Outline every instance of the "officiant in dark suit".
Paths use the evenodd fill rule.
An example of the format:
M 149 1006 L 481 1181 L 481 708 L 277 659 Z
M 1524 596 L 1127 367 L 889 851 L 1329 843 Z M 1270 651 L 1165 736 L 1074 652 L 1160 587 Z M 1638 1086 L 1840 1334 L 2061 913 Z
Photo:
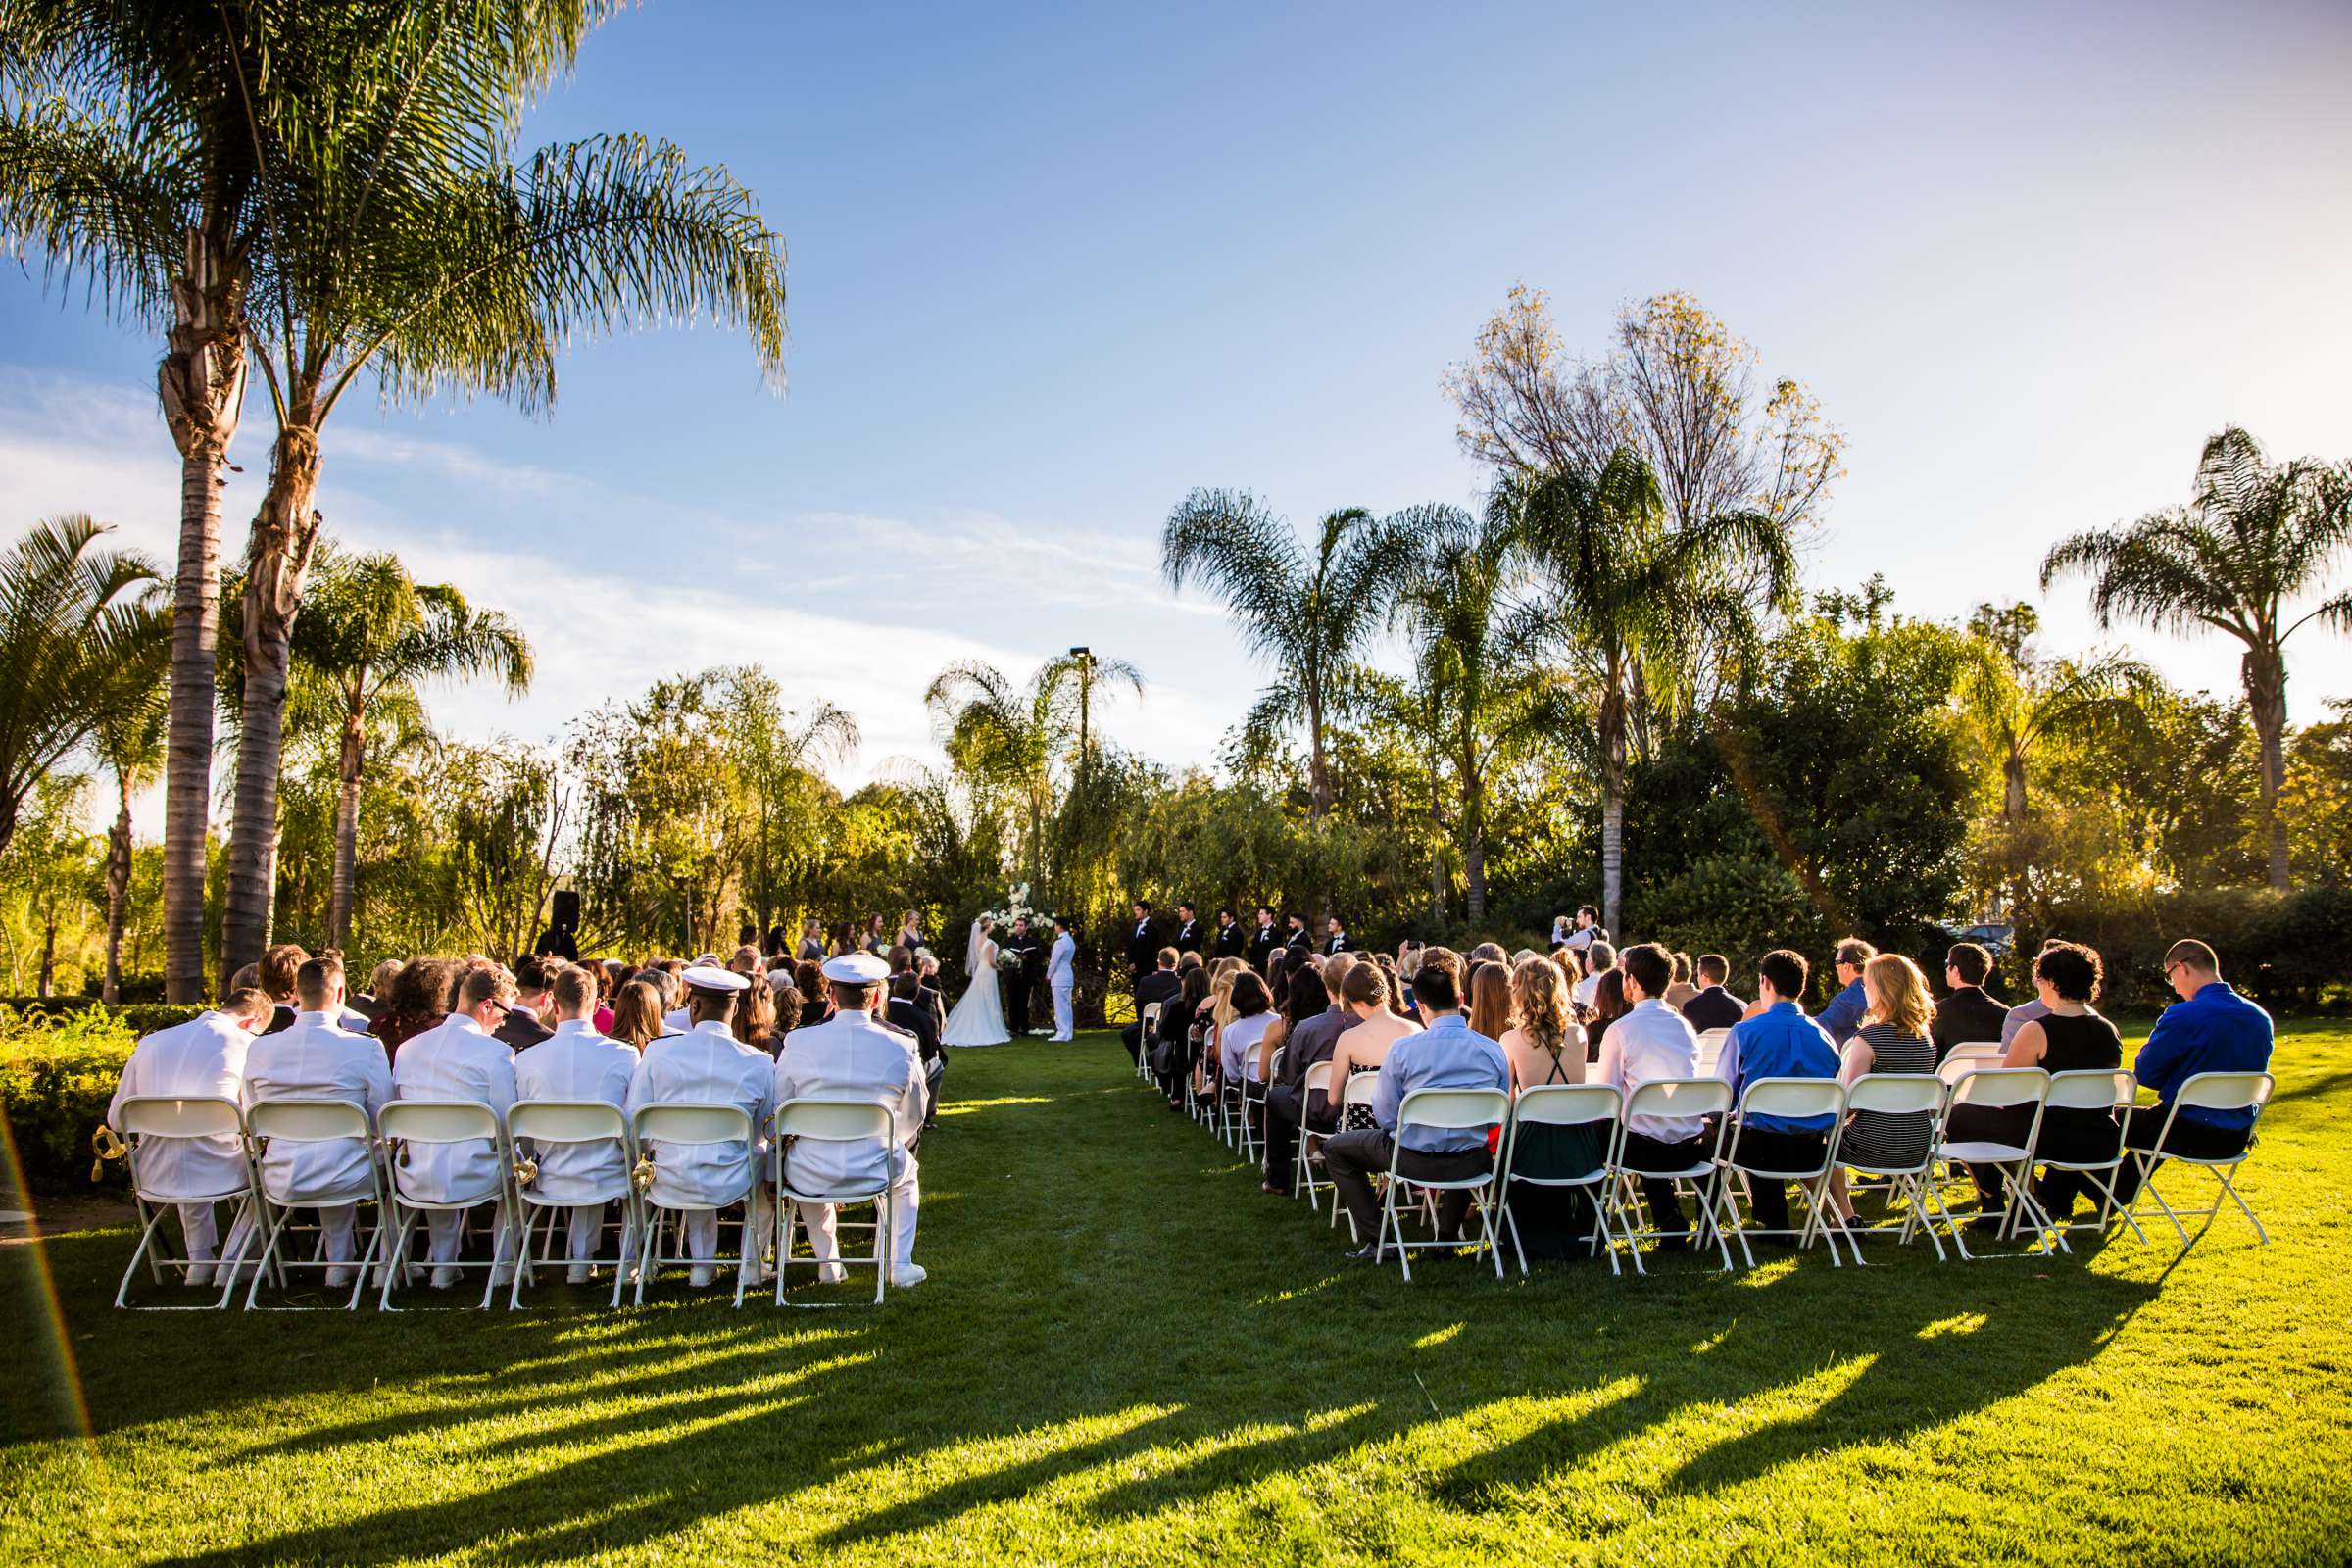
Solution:
M 1019 967 L 1004 972 L 1009 1031 L 1017 1037 L 1029 1033 L 1031 995 L 1043 972 L 1045 946 L 1031 928 L 1026 915 L 1016 917 L 1004 947 L 1019 955 Z

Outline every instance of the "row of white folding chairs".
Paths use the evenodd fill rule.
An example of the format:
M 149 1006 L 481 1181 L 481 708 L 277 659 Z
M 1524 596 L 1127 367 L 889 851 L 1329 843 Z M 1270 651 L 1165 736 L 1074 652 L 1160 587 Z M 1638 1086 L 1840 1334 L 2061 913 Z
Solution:
M 226 1202 L 262 1236 L 262 1251 L 250 1265 L 239 1255 L 219 1260 L 222 1291 L 213 1307 L 227 1307 L 239 1280 L 250 1278 L 245 1306 L 255 1308 L 265 1278 L 282 1285 L 289 1269 L 352 1269 L 356 1282 L 346 1307 L 357 1309 L 371 1267 L 379 1274 L 379 1309 L 392 1310 L 392 1292 L 407 1271 L 409 1238 L 420 1214 L 494 1206 L 492 1258 L 443 1265 L 486 1271 L 482 1307 L 489 1307 L 513 1244 L 509 1306 L 514 1308 L 531 1274 L 530 1240 L 537 1219 L 583 1204 L 620 1204 L 621 1230 L 615 1253 L 582 1261 L 613 1267 L 615 1307 L 634 1260 L 637 1302 L 661 1264 L 705 1262 L 661 1253 L 660 1211 L 745 1206 L 735 1303 L 742 1301 L 760 1188 L 774 1184 L 776 1300 L 783 1304 L 799 1204 L 876 1203 L 874 1256 L 842 1263 L 876 1268 L 876 1302 L 882 1300 L 894 1215 L 887 1170 L 880 1186 L 817 1192 L 792 1188 L 779 1159 L 764 1173 L 752 1153 L 752 1118 L 736 1104 L 645 1104 L 631 1116 L 606 1102 L 522 1101 L 505 1114 L 475 1102 L 394 1101 L 370 1119 L 363 1105 L 344 1100 L 269 1099 L 246 1108 L 225 1098 L 137 1097 L 119 1109 L 141 1234 L 119 1286 L 116 1305 L 127 1308 L 130 1284 L 143 1260 L 160 1284 L 165 1266 L 186 1266 L 195 1260 L 165 1255 L 158 1243 L 163 1217 L 177 1204 Z M 138 1151 L 147 1139 L 232 1139 L 239 1152 L 241 1182 L 225 1191 L 190 1196 L 159 1193 L 142 1178 Z M 647 1146 L 669 1150 L 741 1146 L 740 1179 L 717 1203 L 662 1203 L 635 1180 Z M 404 1187 L 397 1151 L 403 1145 L 452 1145 L 489 1142 L 499 1172 L 491 1187 L 450 1202 L 422 1200 Z M 895 1155 L 895 1128 L 886 1106 L 868 1102 L 804 1098 L 778 1105 L 765 1126 L 775 1139 L 883 1143 Z M 368 1145 L 367 1178 L 271 1197 L 261 1174 L 262 1152 L 270 1144 L 356 1143 Z M 607 1143 L 619 1149 L 623 1175 L 590 1197 L 557 1200 L 535 1191 L 536 1159 L 517 1159 L 517 1149 Z M 360 1257 L 341 1261 L 318 1255 L 297 1260 L 282 1249 L 294 1211 L 373 1202 L 378 1219 Z
M 1743 1259 L 1753 1267 L 1750 1235 L 1785 1234 L 1803 1248 L 1824 1240 L 1836 1264 L 1841 1237 L 1861 1264 L 1860 1236 L 1831 1213 L 1828 1187 L 1839 1167 L 1888 1182 L 1888 1203 L 1905 1211 L 1897 1239 L 1907 1243 L 1923 1228 L 1941 1260 L 1938 1220 L 1964 1259 L 1972 1255 L 1933 1178 L 1936 1164 L 1989 1164 L 2002 1170 L 2013 1192 L 2002 1234 L 2015 1236 L 2031 1221 L 2037 1252 L 2066 1250 L 2069 1229 L 2103 1230 L 2118 1215 L 2144 1241 L 2135 1214 L 2140 1196 L 2154 1200 L 2188 1245 L 2182 1217 L 2155 1188 L 2154 1168 L 2166 1158 L 2209 1168 L 2220 1184 L 2213 1206 L 2187 1215 L 2215 1214 L 2226 1193 L 2267 1243 L 2267 1234 L 2231 1179 L 2247 1153 L 2218 1160 L 2125 1149 L 2119 1122 L 2113 1150 L 2097 1159 L 2071 1160 L 2034 1152 L 2043 1109 L 2120 1111 L 2132 1105 L 2137 1085 L 2122 1070 L 2061 1071 L 1971 1066 L 1946 1079 L 1913 1074 L 1868 1074 L 1848 1085 L 1825 1079 L 1784 1078 L 1751 1081 L 1733 1119 L 1731 1087 L 1719 1078 L 1659 1080 L 1638 1086 L 1629 1098 L 1613 1085 L 1543 1085 L 1511 1097 L 1498 1090 L 1420 1090 L 1404 1097 L 1397 1128 L 1505 1128 L 1496 1170 L 1504 1183 L 1586 1188 L 1593 1193 L 1592 1245 L 1605 1248 L 1615 1273 L 1621 1241 L 1642 1272 L 1641 1243 L 1663 1233 L 1636 1225 L 1638 1183 L 1642 1177 L 1695 1186 L 1700 1198 L 1698 1245 L 1715 1245 L 1727 1270 L 1732 1266 L 1727 1236 L 1739 1239 Z M 1602 1127 L 1607 1154 L 1589 1174 L 1565 1178 L 1533 1178 L 1516 1170 L 1521 1129 L 1532 1125 Z M 1624 1163 L 1628 1124 L 1637 1116 L 1687 1122 L 1715 1117 L 1713 1144 L 1684 1169 L 1639 1170 Z M 1929 1117 L 1922 1157 L 1897 1167 L 1857 1161 L 1841 1149 L 1846 1115 L 1853 1111 Z M 1800 1169 L 1778 1169 L 1740 1157 L 1740 1122 L 1756 1116 L 1828 1123 L 1819 1158 Z M 1396 1204 L 1399 1194 L 1472 1190 L 1498 1275 L 1502 1269 L 1491 1212 L 1496 1190 L 1493 1176 L 1441 1183 L 1401 1177 L 1393 1158 L 1383 1201 L 1380 1243 L 1395 1248 L 1409 1280 L 1409 1248 L 1437 1243 L 1404 1243 Z M 2268 1073 L 2198 1074 L 2180 1088 L 2154 1147 L 2162 1149 L 2182 1107 L 2259 1112 L 2273 1090 Z M 1761 1232 L 1741 1220 L 1732 1190 L 1734 1176 L 1796 1184 L 1807 1213 L 1794 1230 Z M 2099 1215 L 2090 1221 L 2053 1220 L 2032 1197 L 2034 1165 L 2081 1174 L 2101 1197 Z M 2019 1143 L 1948 1140 L 1949 1113 L 1962 1105 L 2028 1111 L 2028 1128 Z M 2114 1175 L 2128 1156 L 2141 1160 L 2142 1182 L 2131 1204 L 2117 1205 Z M 1307 1133 L 1302 1133 L 1294 1178 L 1314 1204 Z M 1369 1100 L 1373 1078 L 1361 1074 L 1343 1090 L 1342 1107 Z M 1502 1212 L 1524 1274 L 1528 1265 L 1507 1204 Z M 1328 1063 L 1309 1071 L 1307 1090 L 1330 1087 Z

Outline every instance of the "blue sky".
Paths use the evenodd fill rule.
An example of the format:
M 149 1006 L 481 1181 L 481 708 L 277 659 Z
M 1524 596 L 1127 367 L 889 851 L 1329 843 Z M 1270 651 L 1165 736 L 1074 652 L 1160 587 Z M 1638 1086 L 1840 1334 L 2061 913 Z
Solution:
M 2053 536 L 2180 500 L 2202 436 L 2237 420 L 2280 454 L 2351 455 L 2352 10 L 2339 5 L 2114 6 L 817 8 L 658 1 L 606 26 L 527 124 L 526 145 L 605 128 L 660 133 L 748 181 L 791 246 L 789 390 L 764 392 L 742 342 L 703 326 L 582 346 L 567 359 L 554 415 L 529 419 L 497 403 L 336 415 L 320 501 L 335 531 L 518 614 L 542 653 L 534 695 L 444 694 L 434 710 L 459 733 L 550 736 L 579 708 L 681 668 L 759 659 L 796 692 L 849 706 L 868 736 L 849 779 L 932 747 L 918 692 L 948 658 L 985 656 L 1015 671 L 1079 641 L 1141 664 L 1152 691 L 1110 718 L 1120 739 L 1170 761 L 1205 760 L 1257 681 L 1208 605 L 1171 600 L 1154 575 L 1158 523 L 1193 485 L 1250 487 L 1299 521 L 1334 506 L 1474 500 L 1483 476 L 1457 450 L 1438 380 L 1515 281 L 1545 289 L 1568 344 L 1597 354 L 1620 303 L 1685 288 L 1759 348 L 1764 372 L 1806 380 L 1851 447 L 1808 580 L 1823 587 L 1885 571 L 1908 612 L 1958 616 L 1981 598 L 2036 598 L 2033 570 Z M 53 511 L 89 510 L 168 557 L 176 470 L 152 404 L 154 341 L 43 290 L 38 272 L 0 271 L 0 486 L 18 527 Z M 2310 635 L 2293 663 L 2297 719 L 2352 687 L 2352 651 Z M 2176 646 L 2137 632 L 2132 641 L 2192 685 L 2231 685 L 2236 660 L 2220 641 Z M 258 400 L 238 445 L 231 532 L 241 537 L 268 447 Z M 2045 605 L 2053 648 L 2092 640 L 2078 589 Z

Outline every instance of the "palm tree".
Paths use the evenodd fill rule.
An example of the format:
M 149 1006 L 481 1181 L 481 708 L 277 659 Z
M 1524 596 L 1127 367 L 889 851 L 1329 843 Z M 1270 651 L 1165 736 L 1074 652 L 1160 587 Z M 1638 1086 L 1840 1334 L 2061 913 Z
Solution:
M 1172 590 L 1198 580 L 1224 600 L 1250 651 L 1276 669 L 1276 681 L 1260 696 L 1255 722 L 1276 716 L 1305 726 L 1308 738 L 1309 812 L 1317 820 L 1329 813 L 1334 800 L 1325 747 L 1327 720 L 1335 715 L 1348 668 L 1354 656 L 1380 629 L 1414 568 L 1418 532 L 1434 509 L 1414 509 L 1380 520 L 1362 509 L 1338 510 L 1322 517 L 1310 559 L 1290 524 L 1246 493 L 1195 489 L 1169 515 L 1162 536 L 1162 573 Z
M 957 661 L 945 667 L 925 691 L 925 705 L 935 713 L 951 763 L 984 789 L 1010 796 L 1021 814 L 1023 873 L 1037 890 L 1047 886 L 1044 853 L 1047 820 L 1054 814 L 1057 781 L 1067 762 L 1079 756 L 1078 703 L 1105 686 L 1124 686 L 1141 695 L 1143 677 L 1131 662 L 1090 655 L 1050 659 L 1039 668 L 1025 691 L 984 660 Z
M 1670 527 L 1657 482 L 1646 462 L 1621 447 L 1597 472 L 1574 470 L 1533 483 L 1506 477 L 1496 502 L 1513 515 L 1538 582 L 1531 600 L 1592 711 L 1600 759 L 1603 924 L 1620 930 L 1623 879 L 1623 823 L 1627 768 L 1637 697 L 1661 718 L 1671 719 L 1689 703 L 1702 651 L 1740 647 L 1754 636 L 1753 581 L 1767 604 L 1787 605 L 1795 593 L 1796 564 L 1786 529 L 1761 511 L 1732 511 Z
M 0 238 L 42 250 L 63 287 L 81 281 L 110 314 L 158 329 L 167 343 L 157 373 L 161 408 L 180 459 L 180 515 L 172 633 L 164 890 L 169 996 L 192 1003 L 202 993 L 204 912 L 223 478 L 240 417 L 247 371 L 245 308 L 261 213 L 253 138 L 233 84 L 263 74 L 253 0 L 192 6 L 177 0 L 0 0 Z
M 134 553 L 95 549 L 107 529 L 80 514 L 46 520 L 0 555 L 0 852 L 5 850 L 26 800 L 64 759 L 89 743 L 105 724 L 121 722 L 152 699 L 160 648 L 169 646 L 169 617 L 157 603 L 163 581 L 151 563 Z
M 473 610 L 455 587 L 417 584 L 395 555 L 349 556 L 321 546 L 316 563 L 317 584 L 293 641 L 293 681 L 315 688 L 310 695 L 339 731 L 339 788 L 329 922 L 329 944 L 342 949 L 350 943 L 362 787 L 372 724 L 382 710 L 418 708 L 418 689 L 435 682 L 496 677 L 514 697 L 527 691 L 532 671 L 531 652 L 520 631 L 503 613 Z
M 2038 620 L 2030 607 L 2021 605 L 2004 612 L 1986 605 L 1972 619 L 1956 691 L 1963 722 L 2000 771 L 2003 783 L 2002 822 L 2015 828 L 2029 816 L 2029 764 L 2036 751 L 2060 735 L 2130 737 L 2146 731 L 2142 698 L 2159 683 L 2150 666 L 2125 656 L 2101 653 L 2081 661 L 2034 658 L 2030 642 Z
M 514 162 L 519 115 L 611 8 L 604 0 L 530 0 L 500 25 L 474 31 L 444 26 L 442 7 L 394 8 L 370 27 L 289 21 L 306 49 L 272 53 L 267 82 L 242 78 L 267 216 L 267 246 L 257 253 L 248 335 L 276 424 L 269 481 L 253 521 L 244 567 L 244 685 L 222 944 L 224 970 L 256 958 L 267 941 L 274 880 L 278 777 L 291 633 L 323 520 L 314 509 L 323 425 L 353 386 L 369 371 L 386 401 L 415 401 L 446 391 L 488 391 L 535 410 L 553 402 L 558 351 L 574 337 L 642 322 L 710 318 L 748 331 L 762 368 L 780 384 L 785 323 L 784 248 L 748 192 L 720 168 L 692 168 L 674 146 L 631 135 L 589 137 Z
M 1485 808 L 1489 772 L 1500 751 L 1530 735 L 1556 731 L 1568 721 L 1569 692 L 1560 672 L 1541 660 L 1542 619 L 1516 611 L 1508 594 L 1521 553 L 1518 524 L 1505 493 L 1497 492 L 1480 518 L 1448 506 L 1418 509 L 1412 519 L 1424 553 L 1397 603 L 1412 643 L 1419 709 L 1435 742 L 1432 764 L 1441 757 L 1450 765 L 1461 794 L 1458 822 L 1465 878 L 1467 916 L 1474 924 L 1484 919 L 1487 896 Z M 1443 825 L 1433 775 L 1433 816 Z
M 2041 586 L 2078 572 L 2090 578 L 2093 612 L 2104 630 L 2120 615 L 2180 635 L 2202 627 L 2220 630 L 2242 644 L 2241 678 L 2260 746 L 2260 810 L 2267 838 L 2271 886 L 2281 891 L 2288 885 L 2287 835 L 2277 805 L 2283 776 L 2287 675 L 2283 644 L 2312 620 L 2337 632 L 2352 628 L 2352 592 L 2338 593 L 2290 620 L 2289 600 L 2328 590 L 2338 554 L 2352 534 L 2352 463 L 2329 465 L 2308 457 L 2273 466 L 2249 432 L 2231 425 L 2207 440 L 2201 454 L 2189 505 L 2147 514 L 2130 524 L 2079 533 L 2053 546 L 2041 565 Z

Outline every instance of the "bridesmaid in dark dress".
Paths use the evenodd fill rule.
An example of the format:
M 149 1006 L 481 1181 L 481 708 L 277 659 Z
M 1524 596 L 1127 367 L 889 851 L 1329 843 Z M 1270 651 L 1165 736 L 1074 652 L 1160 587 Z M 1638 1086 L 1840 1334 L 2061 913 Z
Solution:
M 1515 1090 L 1585 1082 L 1588 1062 L 1583 1034 L 1571 1015 L 1569 983 L 1559 966 L 1546 956 L 1531 956 L 1520 960 L 1508 976 L 1511 1024 L 1498 1041 L 1512 1068 Z M 1529 1258 L 1577 1259 L 1590 1257 L 1594 1215 L 1587 1189 L 1505 1182 L 1503 1200 L 1521 1250 Z M 1607 1155 L 1605 1123 L 1563 1126 L 1530 1123 L 1517 1128 L 1511 1152 L 1511 1169 L 1521 1175 L 1554 1180 L 1588 1175 L 1601 1165 Z

